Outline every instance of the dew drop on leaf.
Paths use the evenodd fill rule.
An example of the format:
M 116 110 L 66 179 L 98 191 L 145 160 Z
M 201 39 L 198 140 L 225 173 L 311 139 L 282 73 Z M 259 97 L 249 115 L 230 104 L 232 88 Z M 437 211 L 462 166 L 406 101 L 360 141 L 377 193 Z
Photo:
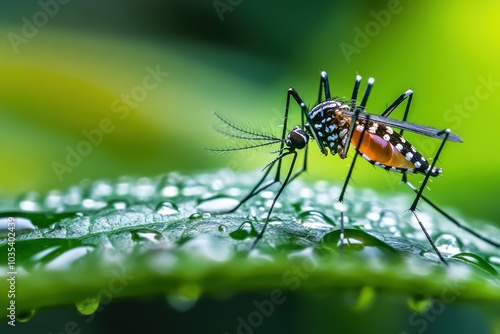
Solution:
M 452 258 L 458 259 L 485 271 L 489 273 L 490 274 L 497 276 L 499 274 L 498 273 L 495 268 L 494 268 L 485 260 L 479 256 L 475 254 L 471 253 L 460 253 L 453 255 Z
M 434 243 L 441 253 L 449 254 L 453 254 L 460 253 L 462 250 L 462 242 L 456 237 L 450 234 L 444 233 L 435 238 Z
M 257 237 L 258 233 L 251 222 L 247 221 L 241 224 L 238 228 L 238 229 L 229 233 L 230 237 L 236 240 L 242 240 L 251 237 Z
M 488 256 L 488 261 L 493 264 L 499 266 L 500 266 L 500 257 L 498 256 L 490 256 L 489 258 Z
M 107 206 L 108 204 L 104 201 L 99 201 L 91 198 L 87 198 L 82 201 L 82 206 L 86 209 L 90 209 L 94 210 L 101 209 Z
M 171 215 L 179 213 L 179 211 L 177 205 L 174 203 L 169 201 L 165 201 L 158 204 L 155 209 L 157 213 L 161 214 L 162 215 Z
M 128 205 L 128 202 L 124 200 L 113 200 L 115 201 L 110 201 L 108 202 L 108 206 L 117 210 L 123 210 L 127 209 Z
M 348 228 L 344 230 L 344 237 L 343 252 L 348 253 L 356 252 L 364 255 L 368 258 L 381 257 L 388 255 L 396 254 L 397 251 L 381 240 L 361 230 Z M 341 245 L 340 230 L 336 230 L 325 235 L 320 242 L 322 249 L 339 252 Z
M 196 303 L 200 296 L 202 291 L 198 285 L 192 284 L 185 284 L 178 288 L 176 292 L 167 294 L 167 299 L 168 303 L 174 308 L 179 311 L 186 311 L 193 307 Z
M 132 240 L 136 241 L 137 242 L 145 242 L 143 241 L 156 243 L 156 242 L 160 241 L 162 235 L 158 232 L 153 230 L 144 229 L 140 229 L 140 230 L 133 231 L 131 232 L 132 236 Z
M 408 298 L 407 303 L 408 308 L 412 311 L 414 312 L 423 313 L 425 312 L 431 307 L 432 303 L 432 299 L 430 298 L 426 298 L 422 296 L 415 296 Z
M 227 231 L 227 226 L 222 224 L 223 225 L 219 225 L 218 227 L 218 231 L 224 233 Z
M 214 213 L 214 214 L 223 213 L 227 212 L 233 209 L 237 206 L 239 202 L 237 199 L 229 197 L 213 197 L 202 201 L 197 205 L 196 209 L 201 210 L 199 211 Z
M 190 215 L 189 218 L 191 220 L 199 219 L 203 217 L 202 216 L 200 213 L 194 213 Z
M 22 217 L 7 217 L 3 216 L 5 217 L 0 217 L 0 238 L 9 236 L 9 233 L 14 232 L 16 236 L 30 232 L 36 230 L 37 227 L 34 225 L 30 219 Z
M 46 208 L 54 210 L 60 210 L 64 208 L 63 196 L 61 192 L 56 190 L 54 190 L 49 192 L 45 198 L 44 203 Z
M 95 247 L 91 246 L 80 246 L 68 250 L 64 252 L 49 262 L 45 265 L 45 269 L 50 270 L 66 270 L 70 268 L 74 264 L 78 261 L 84 258 L 85 256 L 93 251 Z
M 333 220 L 323 213 L 319 211 L 315 210 L 308 210 L 310 211 L 305 211 L 298 214 L 297 218 L 299 222 L 305 227 L 312 228 L 327 229 L 331 228 L 336 225 Z
M 90 297 L 80 302 L 76 302 L 75 305 L 77 309 L 81 314 L 86 315 L 90 315 L 94 313 L 95 313 L 99 306 L 99 302 L 98 298 L 94 297 Z
M 30 211 L 28 212 L 40 211 L 42 208 L 42 206 L 39 200 L 40 200 L 38 193 L 30 192 L 19 202 L 19 208 L 23 211 Z
M 16 314 L 16 317 L 17 321 L 22 322 L 22 323 L 27 322 L 33 317 L 36 312 L 35 310 L 22 310 Z
M 161 195 L 164 197 L 175 197 L 179 195 L 179 189 L 177 186 L 169 185 L 164 187 L 163 187 L 161 191 Z

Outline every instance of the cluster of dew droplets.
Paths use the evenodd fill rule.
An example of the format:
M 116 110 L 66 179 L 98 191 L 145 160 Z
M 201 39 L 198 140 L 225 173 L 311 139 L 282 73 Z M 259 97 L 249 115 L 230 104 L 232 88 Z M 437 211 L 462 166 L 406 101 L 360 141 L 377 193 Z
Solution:
M 79 187 L 73 187 L 65 191 L 53 190 L 43 197 L 35 193 L 27 193 L 19 200 L 15 209 L 23 214 L 16 217 L 18 232 L 28 233 L 37 230 L 37 224 L 28 217 L 30 213 L 45 212 L 54 213 L 75 212 L 81 216 L 104 208 L 114 210 L 118 213 L 125 213 L 136 204 L 155 203 L 150 209 L 155 216 L 166 220 L 183 215 L 194 223 L 231 211 L 246 194 L 242 189 L 247 189 L 256 178 L 237 179 L 231 172 L 223 171 L 216 175 L 204 174 L 192 178 L 175 173 L 157 178 L 120 178 L 115 184 L 108 181 L 85 182 Z M 339 251 L 339 209 L 345 210 L 346 239 L 354 252 L 364 252 L 372 258 L 376 247 L 383 254 L 391 253 L 384 242 L 369 235 L 370 230 L 391 234 L 395 237 L 421 235 L 420 231 L 413 227 L 407 231 L 400 225 L 407 224 L 389 199 L 386 203 L 382 201 L 351 200 L 339 205 L 337 200 L 341 188 L 319 181 L 311 188 L 297 179 L 285 191 L 275 207 L 277 211 L 293 212 L 296 223 L 307 230 L 319 231 L 323 235 L 322 244 Z M 237 241 L 256 237 L 261 225 L 255 222 L 265 217 L 274 198 L 276 187 L 263 191 L 244 208 L 247 219 L 242 220 L 236 227 L 228 223 L 219 223 L 214 228 L 216 232 Z M 50 258 L 45 264 L 48 269 L 64 270 L 94 251 L 94 247 L 87 245 L 76 245 L 69 249 L 56 245 L 36 254 L 31 258 L 39 261 Z M 467 253 L 460 238 L 448 233 L 435 233 L 435 244 L 442 253 L 468 263 L 491 273 L 496 272 L 494 268 L 477 255 Z M 202 288 L 194 283 L 180 286 L 166 294 L 169 304 L 180 310 L 190 309 L 201 295 Z M 182 251 L 194 251 L 209 257 L 210 261 L 225 261 L 230 254 L 227 248 L 220 248 L 206 239 L 196 237 L 182 245 Z M 129 231 L 132 242 L 157 245 L 165 241 L 161 231 L 144 227 Z M 367 287 L 360 290 L 359 295 L 352 304 L 353 309 L 362 309 L 371 303 L 374 293 L 372 288 Z M 89 298 L 75 303 L 78 310 L 83 314 L 92 314 L 99 308 L 98 298 Z M 408 303 L 412 310 L 425 310 L 429 303 L 429 299 L 415 298 Z M 187 197 L 192 203 L 187 213 L 176 203 L 185 201 Z M 0 216 L 0 237 L 4 236 L 7 217 Z M 487 260 L 500 267 L 500 256 L 492 256 Z M 352 198 L 378 198 L 374 195 L 354 194 Z M 273 216 L 270 225 L 280 224 L 281 220 Z M 23 312 L 23 319 L 29 319 L 34 312 Z M 56 223 L 49 227 L 53 229 L 62 228 Z M 359 230 L 349 230 L 354 227 Z

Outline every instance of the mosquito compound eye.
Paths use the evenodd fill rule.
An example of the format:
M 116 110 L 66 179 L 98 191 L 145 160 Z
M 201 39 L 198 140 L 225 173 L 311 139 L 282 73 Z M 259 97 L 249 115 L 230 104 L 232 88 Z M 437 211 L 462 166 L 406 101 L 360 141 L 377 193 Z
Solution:
M 308 143 L 309 137 L 303 129 L 297 126 L 292 129 L 288 135 L 286 142 L 287 146 L 298 149 L 303 149 Z

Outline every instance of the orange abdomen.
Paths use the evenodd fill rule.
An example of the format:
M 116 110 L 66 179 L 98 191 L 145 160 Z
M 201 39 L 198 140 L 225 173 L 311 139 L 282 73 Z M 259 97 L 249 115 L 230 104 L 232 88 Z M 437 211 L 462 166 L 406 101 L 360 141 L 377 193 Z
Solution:
M 370 132 L 366 130 L 363 137 L 359 151 L 363 154 L 365 158 L 372 162 L 376 162 L 383 165 L 400 169 L 415 169 L 415 165 L 406 159 L 405 157 L 390 141 L 386 140 L 375 133 Z M 354 147 L 357 147 L 363 130 L 362 126 L 357 126 L 352 134 L 351 143 Z

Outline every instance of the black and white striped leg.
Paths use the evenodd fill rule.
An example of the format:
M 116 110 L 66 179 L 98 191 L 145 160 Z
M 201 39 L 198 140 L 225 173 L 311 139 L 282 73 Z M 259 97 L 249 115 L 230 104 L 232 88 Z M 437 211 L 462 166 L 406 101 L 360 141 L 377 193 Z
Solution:
M 500 248 L 500 243 L 481 235 L 462 223 L 439 207 L 422 194 L 420 199 L 422 200 L 431 206 L 431 207 L 442 215 L 455 225 L 473 235 L 483 241 L 495 247 Z M 419 190 L 409 181 L 408 182 L 407 178 L 405 174 L 402 181 L 413 191 L 417 194 Z
M 293 153 L 293 156 L 288 173 L 287 174 L 279 189 L 274 198 L 270 208 L 266 217 L 265 223 L 260 232 L 256 238 L 252 243 L 251 250 L 255 248 L 255 247 L 259 241 L 263 236 L 268 225 L 272 212 L 277 201 L 284 189 L 291 180 L 292 172 L 294 168 L 297 157 L 297 151 L 293 150 L 281 154 L 277 159 L 281 160 L 286 156 Z
M 425 176 L 414 200 L 412 204 L 409 209 L 412 213 L 416 219 L 421 229 L 424 233 L 428 241 L 441 261 L 446 265 L 448 264 L 447 262 L 435 244 L 419 218 L 416 212 L 418 203 L 421 197 L 429 179 L 430 175 L 430 171 L 432 171 L 447 140 L 451 132 L 448 128 L 439 132 L 438 135 L 445 135 L 441 143 L 429 169 Z

